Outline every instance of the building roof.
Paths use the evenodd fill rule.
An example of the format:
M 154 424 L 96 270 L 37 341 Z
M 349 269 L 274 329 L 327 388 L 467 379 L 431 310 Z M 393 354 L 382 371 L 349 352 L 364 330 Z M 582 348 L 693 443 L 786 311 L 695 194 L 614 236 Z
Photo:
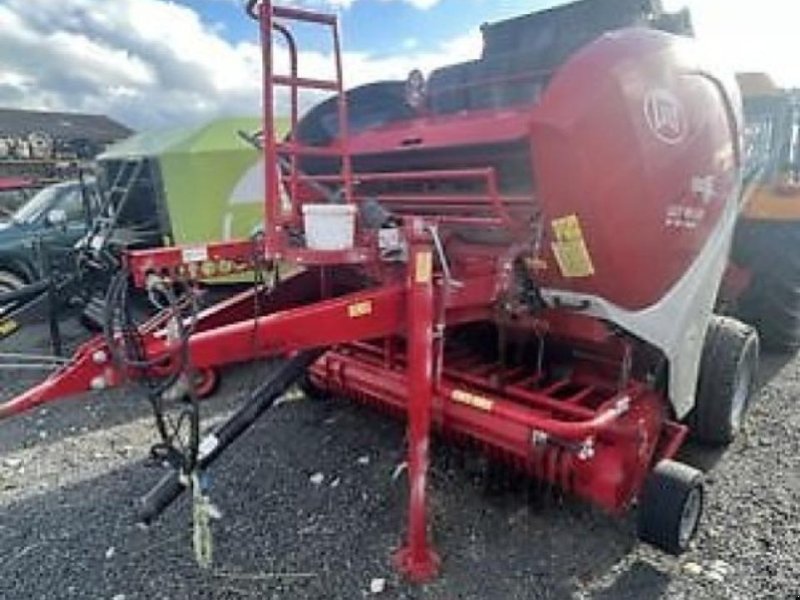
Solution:
M 105 116 L 101 115 L 59 112 L 47 112 L 0 108 L 0 135 L 21 136 L 36 132 L 46 133 L 54 138 L 65 139 L 85 139 L 97 142 L 105 143 L 123 139 L 132 133 L 131 129 Z

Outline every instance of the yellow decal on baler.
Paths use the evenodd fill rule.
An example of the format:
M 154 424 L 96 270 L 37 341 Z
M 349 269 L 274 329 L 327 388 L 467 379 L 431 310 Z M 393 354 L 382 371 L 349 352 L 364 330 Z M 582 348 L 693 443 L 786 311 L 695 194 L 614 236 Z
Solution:
M 578 278 L 591 276 L 595 273 L 593 264 L 586 245 L 577 215 L 573 214 L 562 218 L 553 220 L 551 224 L 553 230 L 554 238 L 552 249 L 563 277 L 570 278 Z
M 430 282 L 432 275 L 432 252 L 428 251 L 423 251 L 416 254 L 415 277 L 415 283 L 426 283 Z
M 351 318 L 359 318 L 367 316 L 373 313 L 373 305 L 372 301 L 368 300 L 355 303 L 348 306 L 348 316 Z
M 469 406 L 473 408 L 487 412 L 491 412 L 493 410 L 494 402 L 493 400 L 462 390 L 454 390 L 451 394 L 451 399 L 455 402 Z
M 7 319 L 0 322 L 0 338 L 5 337 L 15 332 L 19 327 L 18 323 L 11 319 Z

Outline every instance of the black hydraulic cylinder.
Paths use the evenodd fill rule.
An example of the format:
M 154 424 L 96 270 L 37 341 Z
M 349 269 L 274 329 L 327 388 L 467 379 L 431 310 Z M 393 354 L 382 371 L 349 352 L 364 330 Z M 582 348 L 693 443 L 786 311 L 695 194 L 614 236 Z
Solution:
M 201 471 L 206 469 L 266 411 L 270 408 L 281 395 L 295 382 L 304 375 L 306 371 L 323 353 L 324 349 L 315 349 L 302 352 L 278 365 L 268 378 L 232 416 L 212 433 L 205 437 L 201 445 L 198 467 Z M 148 493 L 140 499 L 137 515 L 138 522 L 146 525 L 151 523 L 179 497 L 186 487 L 182 481 L 178 471 L 172 471 L 163 477 L 161 481 Z

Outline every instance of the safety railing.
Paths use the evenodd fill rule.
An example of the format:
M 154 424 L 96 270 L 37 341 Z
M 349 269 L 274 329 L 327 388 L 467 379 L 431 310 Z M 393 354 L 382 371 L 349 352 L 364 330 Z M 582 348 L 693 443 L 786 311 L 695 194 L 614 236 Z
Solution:
M 496 171 L 492 166 L 483 168 L 366 173 L 354 173 L 353 178 L 353 197 L 356 202 L 368 200 L 376 201 L 395 215 L 425 216 L 442 223 L 515 229 L 519 224 L 515 217 L 516 212 L 533 207 L 533 198 L 529 195 L 502 195 Z M 467 185 L 478 190 L 467 192 L 426 192 L 406 191 L 372 192 L 368 191 L 370 184 L 417 184 L 433 188 L 442 184 Z M 340 175 L 301 175 L 301 180 L 321 184 L 338 184 L 341 180 Z

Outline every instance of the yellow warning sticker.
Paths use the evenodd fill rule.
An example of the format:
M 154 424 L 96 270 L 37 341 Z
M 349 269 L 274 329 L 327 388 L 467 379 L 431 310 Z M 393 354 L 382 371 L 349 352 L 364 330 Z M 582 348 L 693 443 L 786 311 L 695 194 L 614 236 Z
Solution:
M 415 283 L 427 283 L 431 281 L 432 273 L 432 252 L 428 251 L 418 252 L 416 256 L 415 275 Z
M 591 276 L 595 273 L 593 264 L 584 239 L 582 230 L 577 215 L 571 215 L 551 221 L 554 236 L 554 241 L 551 246 L 562 275 L 567 278 L 578 278 Z
M 359 318 L 367 316 L 373 313 L 373 305 L 372 301 L 368 300 L 348 305 L 348 316 L 351 318 Z
M 0 338 L 7 336 L 15 332 L 19 327 L 18 323 L 11 319 L 7 319 L 0 322 Z
M 451 394 L 451 399 L 455 402 L 469 406 L 473 408 L 487 412 L 491 412 L 493 410 L 494 402 L 490 399 L 462 390 L 454 390 Z

